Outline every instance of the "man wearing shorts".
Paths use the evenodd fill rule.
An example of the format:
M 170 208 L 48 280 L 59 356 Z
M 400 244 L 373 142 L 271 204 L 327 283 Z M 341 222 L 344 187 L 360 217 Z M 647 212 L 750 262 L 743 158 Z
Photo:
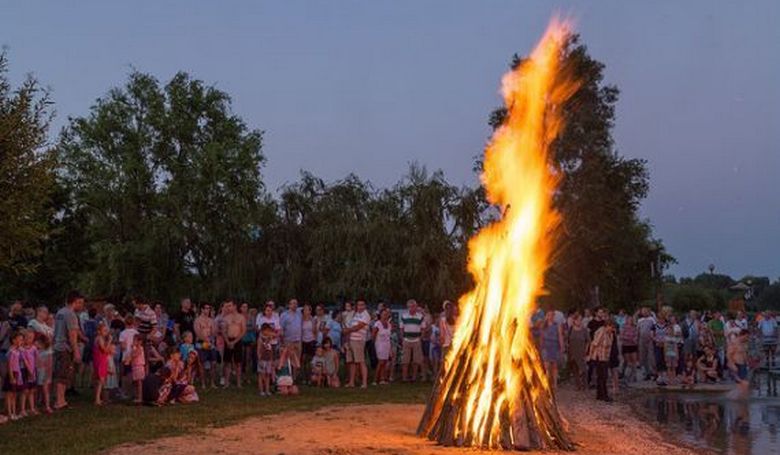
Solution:
M 225 387 L 229 387 L 231 370 L 235 370 L 237 382 L 237 386 L 241 389 L 241 366 L 243 351 L 243 347 L 241 341 L 247 329 L 245 316 L 238 311 L 233 300 L 227 300 L 224 305 L 223 323 L 225 328 L 225 342 L 223 362 Z
M 300 364 L 302 345 L 302 314 L 298 308 L 298 301 L 292 298 L 288 303 L 288 310 L 283 313 L 280 317 L 281 335 L 281 340 L 284 346 L 288 347 L 289 357 L 292 368 L 292 376 L 296 377 Z
M 65 401 L 65 392 L 68 385 L 72 383 L 76 365 L 81 362 L 81 353 L 78 347 L 78 343 L 80 332 L 80 326 L 77 312 L 83 311 L 84 299 L 78 291 L 72 291 L 68 293 L 66 305 L 56 313 L 53 341 L 54 359 L 54 365 L 53 378 L 55 382 L 55 400 L 54 409 L 62 409 L 69 404 Z
M 216 331 L 216 325 L 214 320 L 211 316 L 212 307 L 205 302 L 201 307 L 199 316 L 194 321 L 194 328 L 196 340 L 195 347 L 199 357 L 202 371 L 199 372 L 204 389 L 206 385 L 206 370 L 208 373 L 212 388 L 216 387 L 216 364 L 217 356 L 215 339 Z
M 407 302 L 408 310 L 401 315 L 400 327 L 402 335 L 402 381 L 407 382 L 416 380 L 418 376 L 418 371 L 423 361 L 421 335 L 424 323 L 424 315 L 419 309 L 416 301 L 412 299 Z M 409 375 L 409 366 L 412 365 L 412 374 L 410 379 Z
M 368 375 L 367 366 L 365 360 L 365 347 L 368 334 L 371 317 L 366 308 L 366 302 L 363 300 L 358 300 L 356 306 L 356 311 L 350 322 L 350 326 L 345 329 L 344 333 L 349 335 L 349 342 L 346 352 L 347 362 L 349 366 L 349 380 L 345 387 L 354 387 L 355 379 L 358 367 L 360 367 L 362 383 L 361 388 L 367 388 L 367 381 Z

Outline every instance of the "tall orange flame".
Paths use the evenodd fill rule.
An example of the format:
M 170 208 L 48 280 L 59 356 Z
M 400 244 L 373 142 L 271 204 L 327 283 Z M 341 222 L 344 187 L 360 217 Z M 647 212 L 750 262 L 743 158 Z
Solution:
M 552 207 L 552 196 L 557 184 L 556 174 L 548 158 L 550 146 L 564 124 L 558 107 L 576 91 L 578 84 L 565 76 L 560 69 L 561 52 L 571 32 L 567 22 L 554 19 L 530 57 L 503 77 L 502 90 L 507 112 L 503 125 L 496 130 L 486 150 L 482 179 L 490 202 L 504 209 L 502 218 L 479 232 L 469 243 L 469 270 L 476 282 L 475 288 L 460 298 L 461 313 L 450 351 L 446 357 L 444 372 L 440 377 L 418 431 L 445 444 L 487 447 L 548 447 L 570 449 L 571 444 L 562 429 L 555 401 L 538 352 L 531 339 L 529 323 L 537 299 L 542 292 L 544 275 L 553 245 L 553 234 L 560 218 Z

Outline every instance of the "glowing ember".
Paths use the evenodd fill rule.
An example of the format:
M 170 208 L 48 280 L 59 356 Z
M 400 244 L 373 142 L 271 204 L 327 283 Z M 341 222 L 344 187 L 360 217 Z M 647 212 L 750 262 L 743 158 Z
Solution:
M 529 323 L 536 299 L 542 293 L 543 279 L 552 245 L 552 235 L 560 219 L 550 204 L 557 181 L 552 165 L 548 161 L 549 148 L 563 124 L 558 108 L 577 88 L 578 84 L 565 76 L 559 68 L 562 49 L 570 33 L 568 23 L 553 20 L 541 41 L 528 59 L 503 77 L 502 90 L 508 114 L 503 125 L 494 134 L 485 152 L 483 180 L 490 202 L 504 208 L 504 218 L 482 230 L 469 243 L 469 272 L 475 277 L 476 287 L 460 299 L 461 313 L 450 351 L 445 360 L 444 372 L 439 377 L 418 430 L 420 434 L 448 445 L 494 448 L 539 448 L 574 449 L 564 429 L 540 356 L 531 339 Z

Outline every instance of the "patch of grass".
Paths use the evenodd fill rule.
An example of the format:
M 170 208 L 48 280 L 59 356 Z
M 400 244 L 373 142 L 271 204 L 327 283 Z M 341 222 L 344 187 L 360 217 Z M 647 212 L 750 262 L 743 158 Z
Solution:
M 42 415 L 0 425 L 0 454 L 87 454 L 99 452 L 121 444 L 148 442 L 161 437 L 200 432 L 203 428 L 226 426 L 250 417 L 293 411 L 311 411 L 327 406 L 357 404 L 402 403 L 424 403 L 430 391 L 430 384 L 397 384 L 384 387 L 371 387 L 367 390 L 353 389 L 323 389 L 302 387 L 300 395 L 293 397 L 276 396 L 265 398 L 257 396 L 255 388 L 199 391 L 201 401 L 195 404 L 168 406 L 160 408 L 142 407 L 119 403 L 98 408 L 91 405 L 90 390 L 82 390 L 80 397 L 71 399 L 72 408 L 48 416 Z

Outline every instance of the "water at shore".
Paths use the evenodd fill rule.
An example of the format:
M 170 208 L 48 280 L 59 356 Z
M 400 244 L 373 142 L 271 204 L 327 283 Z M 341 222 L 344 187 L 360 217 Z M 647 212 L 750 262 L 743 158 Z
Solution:
M 766 374 L 759 374 L 754 379 L 750 398 L 740 400 L 730 399 L 726 393 L 670 392 L 644 393 L 638 397 L 635 406 L 644 417 L 660 425 L 666 434 L 673 436 L 690 445 L 710 449 L 717 453 L 741 455 L 746 454 L 780 454 L 780 400 L 776 388 L 770 387 Z

